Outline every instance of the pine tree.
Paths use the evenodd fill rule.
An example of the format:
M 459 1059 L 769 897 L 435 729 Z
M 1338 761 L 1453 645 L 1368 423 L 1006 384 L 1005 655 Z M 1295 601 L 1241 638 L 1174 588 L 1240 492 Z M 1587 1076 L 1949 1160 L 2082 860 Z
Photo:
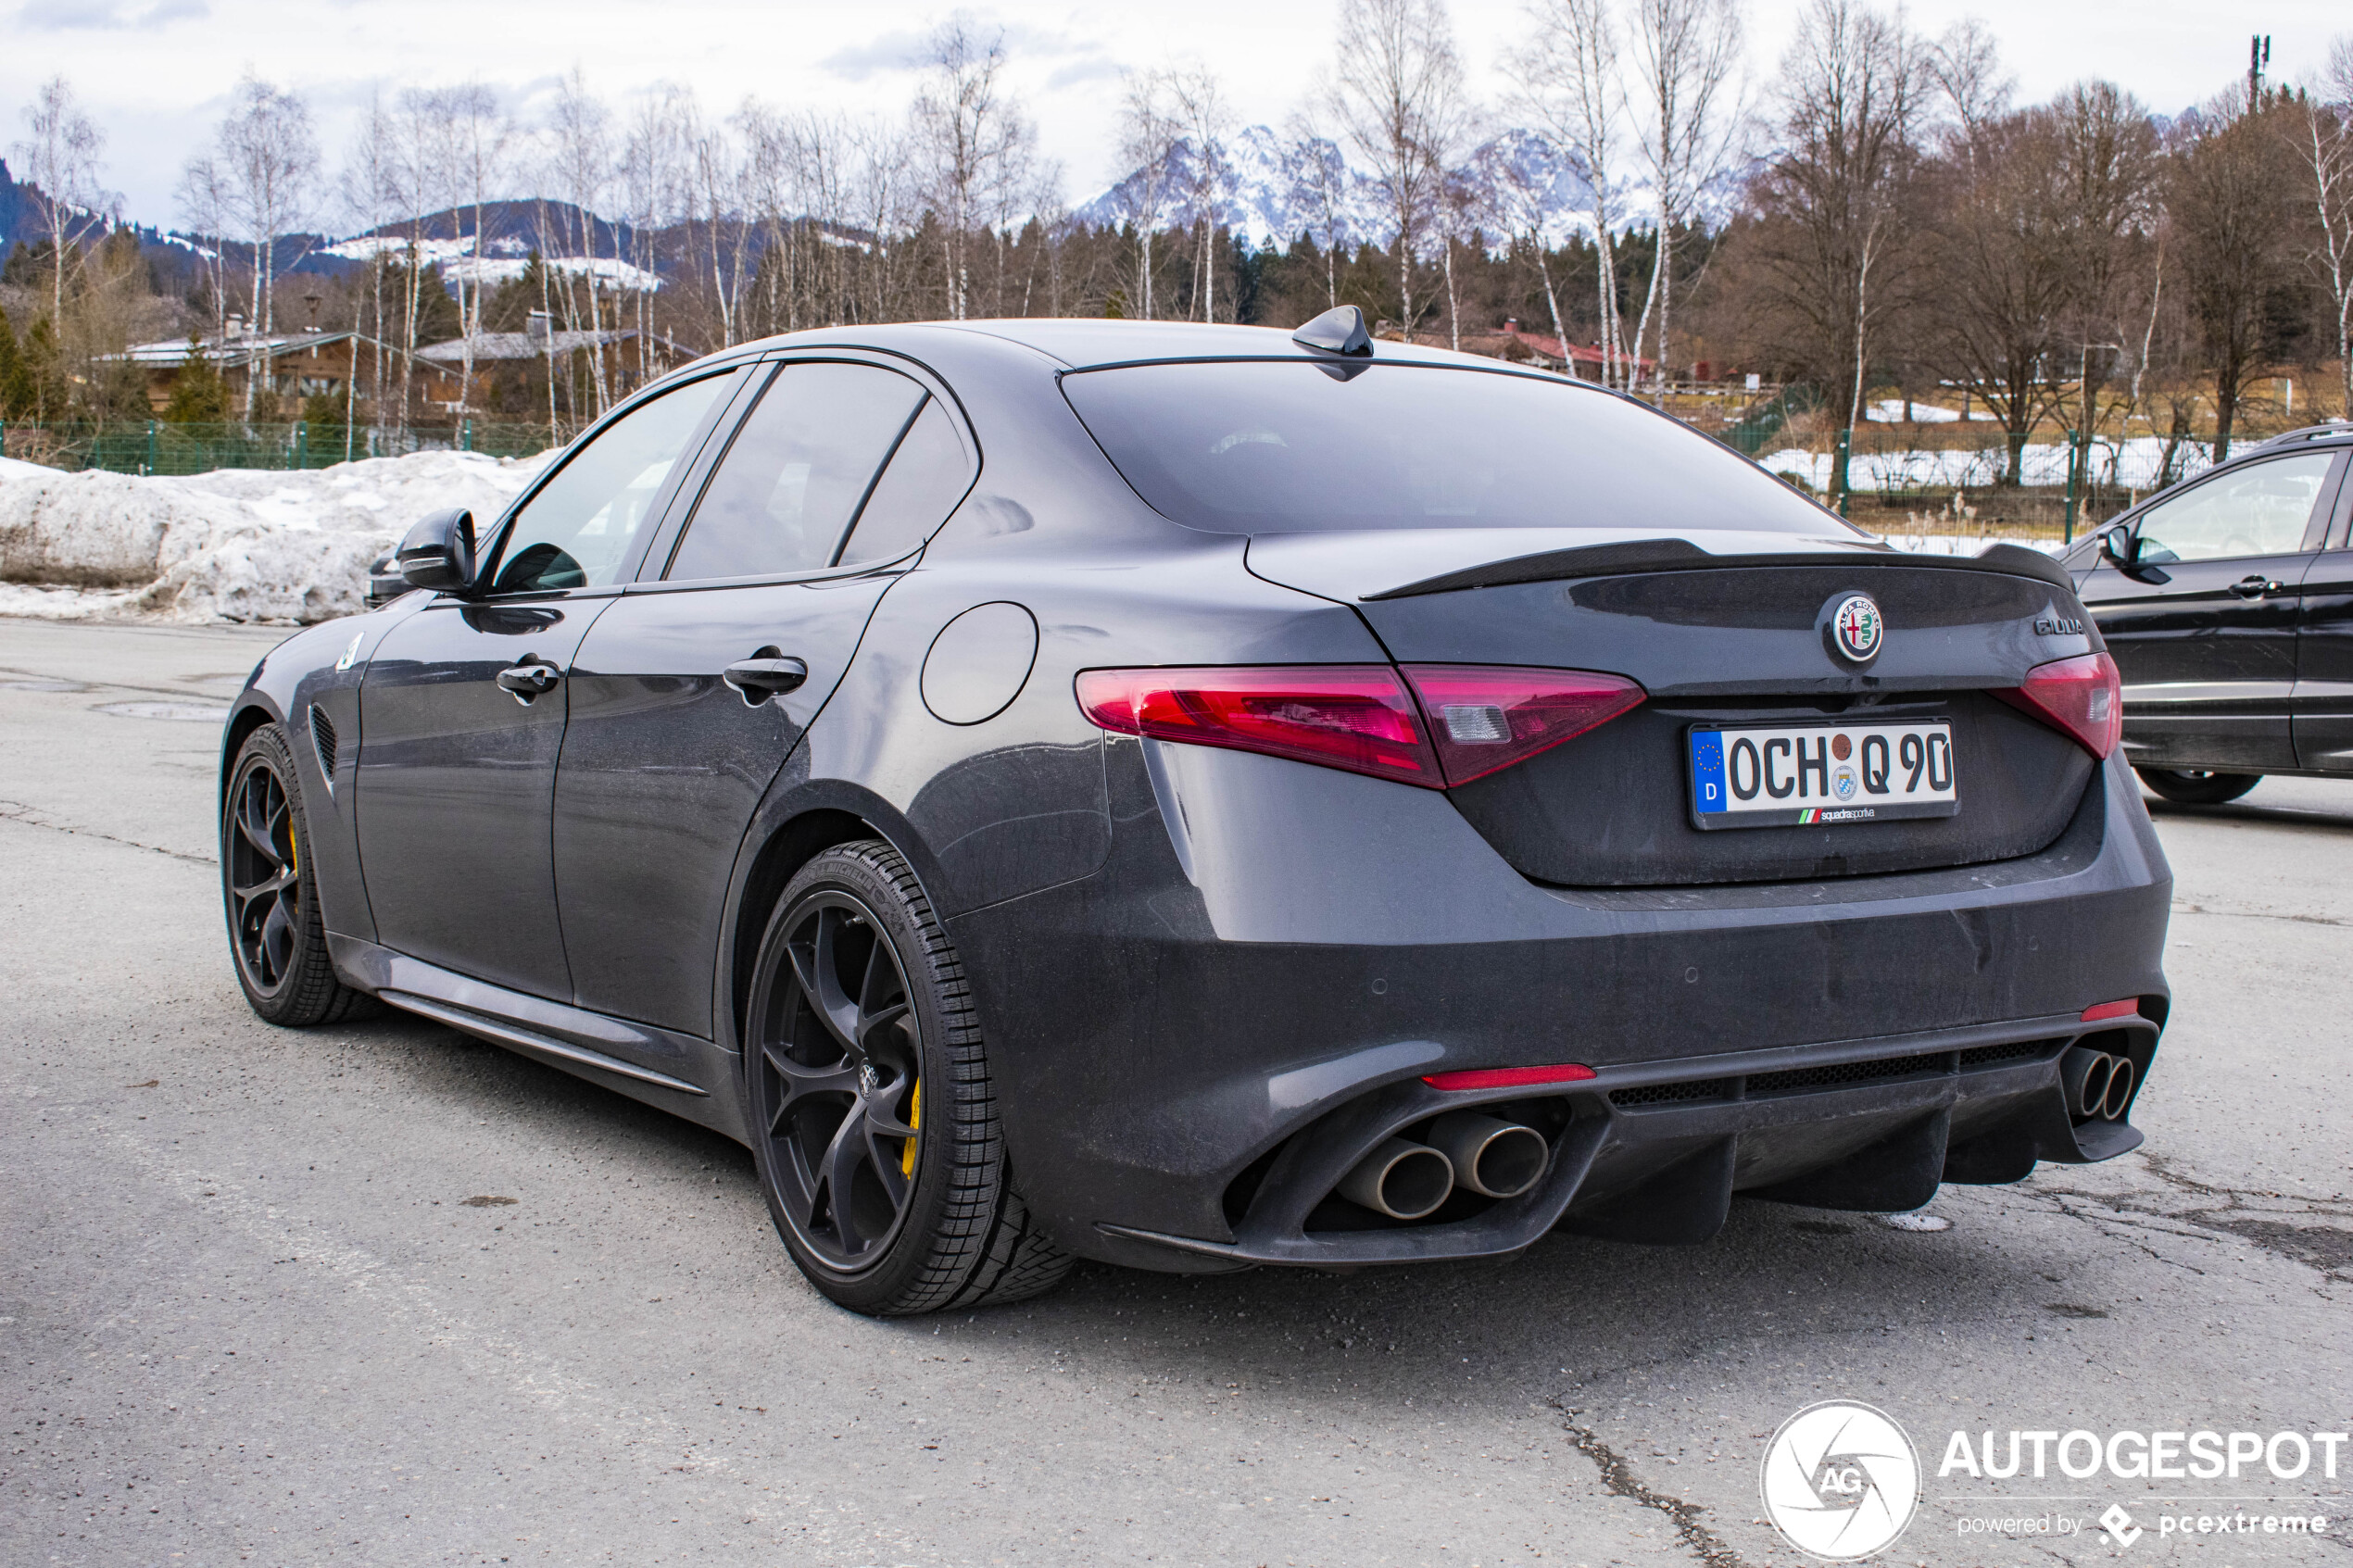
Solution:
M 32 418 L 34 399 L 29 373 L 5 309 L 0 307 L 0 421 Z
M 308 428 L 308 441 L 313 462 L 319 461 L 319 453 L 342 453 L 346 445 L 346 401 L 340 394 L 317 394 L 306 396 L 301 407 L 301 417 Z
M 228 418 L 231 401 L 229 386 L 216 366 L 203 354 L 199 339 L 192 333 L 187 353 L 176 375 L 170 398 L 162 416 L 164 420 L 177 424 L 222 422 Z
M 35 421 L 44 422 L 63 419 L 67 413 L 69 388 L 62 353 L 50 320 L 46 314 L 36 317 L 23 342 L 19 361 L 30 395 L 27 411 Z

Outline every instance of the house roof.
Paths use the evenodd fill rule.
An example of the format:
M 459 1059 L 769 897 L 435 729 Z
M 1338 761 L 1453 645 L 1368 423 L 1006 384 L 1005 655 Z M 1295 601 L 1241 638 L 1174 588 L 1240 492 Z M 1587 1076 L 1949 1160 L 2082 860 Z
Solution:
M 472 360 L 476 363 L 537 359 L 551 354 L 566 354 L 579 349 L 620 343 L 639 336 L 635 328 L 598 331 L 558 331 L 550 334 L 552 342 L 533 337 L 528 332 L 483 332 L 473 338 Z M 440 365 L 460 365 L 466 358 L 466 340 L 456 339 L 420 347 L 417 358 Z M 655 333 L 654 342 L 673 352 L 683 354 L 678 345 Z
M 1500 336 L 1523 345 L 1538 355 L 1556 360 L 1566 359 L 1579 365 L 1600 367 L 1605 362 L 1604 352 L 1597 345 L 1570 345 L 1565 356 L 1560 338 L 1523 331 L 1514 322 L 1508 322 Z M 1643 358 L 1633 361 L 1639 370 L 1646 372 L 1655 368 L 1652 360 Z M 1627 363 L 1627 357 L 1620 355 L 1616 362 L 1621 365 Z
M 195 339 L 196 350 L 207 359 L 218 364 L 236 364 L 259 357 L 273 358 L 357 338 L 381 349 L 384 345 L 352 332 L 306 332 L 271 333 L 207 334 Z M 110 361 L 127 361 L 148 366 L 176 366 L 185 362 L 191 348 L 190 339 L 182 338 L 132 345 L 120 354 L 100 357 Z

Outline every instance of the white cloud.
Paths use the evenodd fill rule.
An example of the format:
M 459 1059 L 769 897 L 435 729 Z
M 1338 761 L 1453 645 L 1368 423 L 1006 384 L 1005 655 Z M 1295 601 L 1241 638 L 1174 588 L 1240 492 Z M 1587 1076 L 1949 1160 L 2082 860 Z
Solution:
M 107 133 L 106 182 L 125 192 L 127 212 L 145 220 L 176 221 L 171 191 L 188 154 L 208 140 L 228 87 L 247 66 L 308 94 L 331 155 L 345 145 L 370 89 L 483 81 L 527 110 L 576 63 L 596 89 L 622 104 L 667 82 L 692 84 L 708 110 L 724 114 L 751 94 L 778 105 L 894 117 L 903 111 L 923 40 L 951 6 L 933 0 L 404 0 L 399 6 L 261 0 L 24 0 L 0 30 L 39 35 L 38 46 L 0 50 L 0 144 L 19 134 L 19 113 L 44 78 L 66 73 Z M 1039 125 L 1042 152 L 1064 165 L 1069 196 L 1083 197 L 1113 178 L 1118 72 L 1199 55 L 1224 77 L 1239 123 L 1283 124 L 1328 54 L 1337 0 L 1164 0 L 1111 6 L 1063 0 L 1003 0 L 969 13 L 975 26 L 1005 29 L 1009 86 Z M 2317 68 L 2331 34 L 2350 30 L 2340 0 L 2276 0 L 2259 19 L 2198 0 L 2139 0 L 2131 7 L 2040 0 L 1908 0 L 1912 22 L 1931 33 L 1972 12 L 1994 27 L 2026 100 L 2046 95 L 2082 74 L 2105 74 L 2169 113 L 2211 94 L 2244 71 L 2246 31 L 2259 24 L 2275 36 L 2274 71 L 2288 81 Z M 1526 27 L 1519 0 L 1454 0 L 1454 15 L 1475 90 L 1491 99 L 1503 93 L 1497 61 Z M 1750 60 L 1768 73 L 1781 55 L 1800 0 L 1750 0 Z

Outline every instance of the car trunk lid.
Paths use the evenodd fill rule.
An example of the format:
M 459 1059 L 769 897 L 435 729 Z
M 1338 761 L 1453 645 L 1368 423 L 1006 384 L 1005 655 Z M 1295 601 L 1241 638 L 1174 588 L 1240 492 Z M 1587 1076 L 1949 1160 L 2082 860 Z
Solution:
M 2057 564 L 2024 548 L 1963 558 L 1904 555 L 1869 543 L 1731 533 L 1670 539 L 1564 530 L 1565 538 L 1530 539 L 1529 531 L 1431 531 L 1254 537 L 1248 560 L 1257 575 L 1353 603 L 1398 662 L 1532 666 L 1602 671 L 1637 680 L 1650 696 L 1642 707 L 1551 750 L 1449 792 L 1460 810 L 1507 861 L 1538 882 L 1572 886 L 1659 886 L 1810 879 L 1977 863 L 2034 853 L 2057 839 L 2082 798 L 2095 762 L 2069 738 L 1990 694 L 2019 685 L 2032 667 L 2099 647 Z M 1864 722 L 1950 724 L 1957 809 L 1951 816 L 1838 821 L 1702 832 L 1692 810 L 1690 735 L 1695 727 L 1846 725 Z M 1886 627 L 1875 658 L 1860 661 L 1841 655 L 1831 622 L 1838 605 L 1857 593 L 1875 601 Z

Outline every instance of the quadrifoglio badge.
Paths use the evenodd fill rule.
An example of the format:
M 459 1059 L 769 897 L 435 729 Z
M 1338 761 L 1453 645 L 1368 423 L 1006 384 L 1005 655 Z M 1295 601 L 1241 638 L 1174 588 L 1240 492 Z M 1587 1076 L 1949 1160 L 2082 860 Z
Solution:
M 2340 1460 L 2353 1461 L 2353 1436 L 2344 1432 L 2020 1430 L 1951 1433 L 1935 1469 L 1938 1511 L 1951 1511 L 1950 1531 L 1965 1540 L 2082 1537 L 2116 1549 L 2166 1546 L 2176 1537 L 2216 1535 L 2301 1538 L 2339 1533 L 2328 1503 L 2339 1502 Z M 1791 1545 L 1817 1559 L 1839 1562 L 1868 1558 L 1890 1549 L 1914 1522 L 1922 1498 L 1924 1465 L 1907 1433 L 1886 1412 L 1854 1400 L 1828 1400 L 1806 1407 L 1782 1424 L 1765 1449 L 1759 1486 L 1768 1520 Z M 2203 1497 L 2198 1486 L 2166 1488 L 2171 1481 L 2219 1484 L 2222 1489 Z M 2014 1498 L 1994 1487 L 2005 1482 L 2026 1484 L 2029 1494 Z

